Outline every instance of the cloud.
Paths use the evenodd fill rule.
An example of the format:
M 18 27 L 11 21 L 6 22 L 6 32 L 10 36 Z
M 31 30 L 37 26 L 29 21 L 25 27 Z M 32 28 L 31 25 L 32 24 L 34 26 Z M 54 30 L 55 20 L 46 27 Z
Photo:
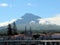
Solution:
M 42 24 L 53 24 L 60 25 L 60 14 L 58 15 L 57 15 L 53 17 L 49 18 L 39 19 L 40 20 L 39 23 Z
M 3 26 L 5 26 L 9 24 L 8 21 L 7 22 L 1 23 L 0 22 L 0 27 Z
M 0 3 L 0 7 L 5 7 L 10 6 L 6 3 Z
M 33 5 L 31 3 L 27 3 L 28 7 L 29 6 Z
M 12 20 L 0 23 L 0 27 L 3 26 L 7 26 L 7 25 L 12 23 L 16 21 L 17 20 L 19 19 L 12 19 Z M 18 18 L 21 20 L 22 20 L 22 18 Z
M 35 21 L 31 21 L 30 24 L 35 24 Z
M 11 21 L 7 21 L 2 23 L 0 23 L 0 27 L 3 26 L 7 26 L 7 25 L 12 23 L 18 19 L 12 19 Z

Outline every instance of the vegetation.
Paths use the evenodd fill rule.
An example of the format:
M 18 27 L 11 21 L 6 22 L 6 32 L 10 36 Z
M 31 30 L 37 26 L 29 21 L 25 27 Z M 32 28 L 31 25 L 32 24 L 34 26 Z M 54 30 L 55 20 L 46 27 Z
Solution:
M 9 23 L 8 28 L 7 35 L 12 35 L 12 31 L 11 26 Z

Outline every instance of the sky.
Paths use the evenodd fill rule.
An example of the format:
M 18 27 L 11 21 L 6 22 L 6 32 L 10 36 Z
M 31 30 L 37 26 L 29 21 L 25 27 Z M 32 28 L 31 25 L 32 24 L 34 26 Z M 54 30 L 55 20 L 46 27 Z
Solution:
M 26 13 L 31 13 L 41 17 L 44 18 L 52 17 L 56 15 L 60 14 L 60 0 L 0 0 L 0 22 L 3 22 L 8 21 L 14 19 L 20 18 L 22 16 Z

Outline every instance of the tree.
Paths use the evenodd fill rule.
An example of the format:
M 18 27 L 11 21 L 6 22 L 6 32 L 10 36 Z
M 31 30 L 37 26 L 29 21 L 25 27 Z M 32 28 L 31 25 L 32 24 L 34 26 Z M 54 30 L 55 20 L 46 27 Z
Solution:
M 11 23 L 10 25 L 9 23 L 8 28 L 8 33 L 7 31 L 8 35 L 12 35 Z
M 13 24 L 14 35 L 15 35 L 19 34 L 17 32 L 17 28 L 15 22 Z

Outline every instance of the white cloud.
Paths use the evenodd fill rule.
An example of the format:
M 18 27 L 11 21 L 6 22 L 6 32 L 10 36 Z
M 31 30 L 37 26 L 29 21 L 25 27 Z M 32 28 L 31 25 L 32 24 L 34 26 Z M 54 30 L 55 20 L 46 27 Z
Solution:
M 5 26 L 9 24 L 8 20 L 7 22 L 1 23 L 0 22 L 0 27 L 3 26 Z
M 6 3 L 0 3 L 0 7 L 5 7 L 10 6 Z
M 40 19 L 39 23 L 42 24 L 48 24 L 46 23 L 51 24 L 53 24 L 60 25 L 60 14 L 58 15 L 57 15 L 54 17 L 48 18 Z
M 16 21 L 18 19 L 14 19 L 10 21 L 8 22 L 11 23 L 12 23 Z
M 14 22 L 19 19 L 12 19 L 12 20 L 0 23 L 0 27 L 3 26 L 5 26 Z M 21 20 L 22 20 L 22 18 L 18 18 Z
M 35 21 L 31 21 L 30 24 L 35 24 Z
M 29 6 L 33 5 L 31 3 L 27 3 L 28 7 Z
M 0 23 L 0 27 L 3 26 L 5 26 L 12 23 L 18 19 L 12 19 L 14 20 L 3 22 L 4 23 Z

